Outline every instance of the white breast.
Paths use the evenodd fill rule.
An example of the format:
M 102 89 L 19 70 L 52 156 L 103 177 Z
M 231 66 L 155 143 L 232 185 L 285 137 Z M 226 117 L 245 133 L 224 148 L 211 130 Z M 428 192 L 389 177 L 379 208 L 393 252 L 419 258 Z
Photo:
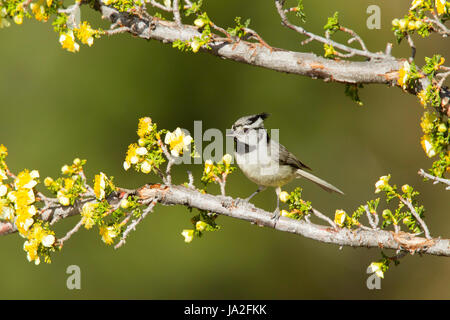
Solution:
M 240 154 L 236 152 L 235 155 L 236 162 L 245 175 L 252 181 L 258 185 L 263 186 L 270 186 L 275 187 L 282 186 L 291 181 L 295 176 L 295 169 L 287 165 L 280 165 L 278 159 L 272 159 L 270 156 L 270 150 L 267 150 L 265 141 L 262 141 L 264 145 L 259 144 L 258 147 L 249 152 Z

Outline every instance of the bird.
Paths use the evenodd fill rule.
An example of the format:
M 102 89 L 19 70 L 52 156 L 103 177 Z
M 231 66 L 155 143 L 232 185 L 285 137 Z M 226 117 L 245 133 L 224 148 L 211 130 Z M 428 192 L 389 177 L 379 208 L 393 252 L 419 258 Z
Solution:
M 338 188 L 308 172 L 311 168 L 297 159 L 295 155 L 288 151 L 284 146 L 274 139 L 271 138 L 264 126 L 264 121 L 270 115 L 267 113 L 261 113 L 252 115 L 241 117 L 232 125 L 231 130 L 227 130 L 227 136 L 234 138 L 234 155 L 237 165 L 247 178 L 259 186 L 257 190 L 244 200 L 248 201 L 253 198 L 255 195 L 269 187 L 275 187 L 275 191 L 277 198 L 277 206 L 272 217 L 274 219 L 279 219 L 279 200 L 282 187 L 296 178 L 305 178 L 313 182 L 328 192 L 333 192 L 344 195 L 344 193 Z

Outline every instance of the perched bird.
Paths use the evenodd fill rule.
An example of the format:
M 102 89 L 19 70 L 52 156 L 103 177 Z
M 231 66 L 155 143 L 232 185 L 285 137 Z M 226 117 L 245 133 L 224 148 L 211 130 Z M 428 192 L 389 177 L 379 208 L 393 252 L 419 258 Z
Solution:
M 313 175 L 304 169 L 311 170 L 308 166 L 299 161 L 296 157 L 283 146 L 269 136 L 264 126 L 264 120 L 270 115 L 265 113 L 241 117 L 233 125 L 227 136 L 233 137 L 235 142 L 235 158 L 238 165 L 246 177 L 258 185 L 258 189 L 246 199 L 247 201 L 267 187 L 275 187 L 277 198 L 277 206 L 273 218 L 279 217 L 279 196 L 281 192 L 281 187 L 295 178 L 305 178 L 313 182 L 328 192 L 335 192 L 340 194 L 344 194 L 343 192 L 329 183 Z

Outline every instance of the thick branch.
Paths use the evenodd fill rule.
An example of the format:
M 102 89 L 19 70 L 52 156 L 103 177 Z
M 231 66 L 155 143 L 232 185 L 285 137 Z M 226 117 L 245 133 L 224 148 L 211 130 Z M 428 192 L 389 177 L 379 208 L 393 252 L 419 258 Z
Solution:
M 340 229 L 316 224 L 306 221 L 280 217 L 278 221 L 272 219 L 274 213 L 268 212 L 240 199 L 234 199 L 230 197 L 219 195 L 204 194 L 193 188 L 183 186 L 154 184 L 142 187 L 136 193 L 145 204 L 151 201 L 152 204 L 159 203 L 163 205 L 179 205 L 215 213 L 246 221 L 277 230 L 297 234 L 317 241 L 341 246 L 362 247 L 373 247 L 397 250 L 407 250 L 412 253 L 417 252 L 440 256 L 450 256 L 450 239 L 427 239 L 400 232 L 396 233 L 382 230 L 360 229 L 351 230 L 344 228 Z M 78 203 L 73 207 L 56 207 L 42 215 L 42 219 L 52 224 L 61 219 L 79 214 L 83 203 Z M 0 234 L 8 234 L 18 231 L 11 223 L 0 223 Z M 108 200 L 113 205 L 117 204 L 120 200 L 118 195 L 112 194 Z
M 360 83 L 375 83 L 395 85 L 398 77 L 398 72 L 404 61 L 389 58 L 363 62 L 355 61 L 341 61 L 322 58 L 314 54 L 290 51 L 265 46 L 242 40 L 230 43 L 229 39 L 215 36 L 213 41 L 209 45 L 211 49 L 203 48 L 201 50 L 208 53 L 213 54 L 221 58 L 282 72 L 301 75 L 325 80 L 351 84 Z M 133 16 L 127 13 L 121 13 L 114 9 L 100 4 L 97 9 L 101 11 L 104 18 L 109 19 L 112 23 L 130 28 L 132 34 L 144 39 L 152 39 L 167 43 L 172 43 L 178 40 L 189 41 L 196 37 L 200 38 L 201 34 L 196 27 L 185 25 L 180 27 L 174 22 L 151 18 Z

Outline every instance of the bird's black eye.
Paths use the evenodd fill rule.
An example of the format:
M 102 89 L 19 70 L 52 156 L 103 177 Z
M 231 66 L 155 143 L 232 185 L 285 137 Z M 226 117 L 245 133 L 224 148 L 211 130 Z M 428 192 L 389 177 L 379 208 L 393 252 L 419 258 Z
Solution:
M 247 133 L 249 129 L 247 128 L 245 128 L 243 129 L 244 133 Z

